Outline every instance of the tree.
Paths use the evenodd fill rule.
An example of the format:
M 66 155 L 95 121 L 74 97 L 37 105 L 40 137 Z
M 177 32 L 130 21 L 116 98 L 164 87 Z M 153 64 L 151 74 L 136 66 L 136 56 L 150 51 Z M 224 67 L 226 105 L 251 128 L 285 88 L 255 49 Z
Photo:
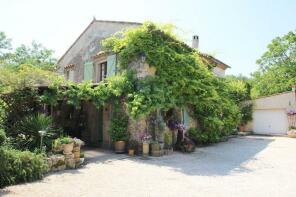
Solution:
M 56 58 L 53 57 L 53 50 L 48 49 L 46 48 L 41 44 L 37 43 L 34 41 L 30 44 L 32 45 L 27 46 L 23 44 L 19 46 L 14 50 L 12 50 L 11 41 L 11 39 L 7 38 L 4 32 L 0 32 L 0 67 L 7 67 L 16 68 L 23 64 L 30 64 L 35 66 L 44 70 L 48 70 L 53 71 L 55 70 Z
M 23 64 L 30 64 L 35 66 L 44 70 L 48 70 L 53 71 L 55 70 L 56 59 L 54 58 L 53 57 L 53 51 L 46 48 L 42 45 L 33 41 L 30 46 L 27 46 L 23 44 L 15 49 L 13 52 L 11 52 L 3 54 L 3 60 L 2 65 L 3 65 L 15 68 Z
M 5 49 L 3 50 L 11 49 L 11 40 L 7 38 L 4 32 L 0 32 L 0 55 L 4 52 L 1 50 Z
M 260 59 L 257 60 L 257 64 L 261 67 L 257 71 L 252 74 L 253 78 L 253 86 L 252 95 L 256 97 L 257 96 L 261 96 L 273 94 L 282 92 L 290 90 L 291 86 L 296 84 L 296 31 L 291 31 L 282 37 L 276 37 L 268 46 L 268 51 L 263 54 Z

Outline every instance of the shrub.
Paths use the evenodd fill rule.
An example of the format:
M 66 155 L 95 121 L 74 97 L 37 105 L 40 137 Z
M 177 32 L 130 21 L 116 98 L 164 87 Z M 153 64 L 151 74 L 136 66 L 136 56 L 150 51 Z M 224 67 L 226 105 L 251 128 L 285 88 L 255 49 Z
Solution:
M 189 128 L 187 132 L 188 133 L 188 137 L 193 140 L 196 144 L 206 144 L 210 142 L 211 141 L 209 135 L 209 133 L 203 132 L 200 130 L 196 128 Z
M 68 136 L 64 137 L 59 138 L 60 143 L 63 144 L 69 144 L 73 142 L 74 142 L 73 138 L 72 138 Z
M 132 149 L 136 150 L 138 146 L 138 144 L 139 144 L 137 140 L 131 139 L 130 139 L 128 143 L 128 147 L 131 149 Z
M 18 122 L 14 125 L 12 137 L 16 138 L 15 139 L 15 144 L 17 148 L 23 150 L 28 149 L 32 151 L 33 150 L 40 146 L 41 141 L 41 137 L 39 131 L 46 131 L 44 135 L 43 136 L 43 142 L 47 149 L 50 149 L 52 144 L 53 139 L 61 133 L 61 129 L 54 128 L 52 118 L 43 114 L 38 114 L 34 115 L 26 116 L 25 118 Z
M 113 142 L 120 141 L 127 141 L 128 139 L 128 134 L 127 130 L 128 126 L 128 118 L 126 114 L 120 109 L 118 109 L 119 107 L 116 108 L 116 105 L 114 108 L 114 111 L 112 115 L 113 116 L 111 120 L 110 126 L 108 131 Z
M 0 188 L 10 185 L 24 182 L 28 182 L 36 180 L 41 179 L 47 171 L 48 167 L 47 163 L 43 154 L 37 154 L 27 151 L 22 151 L 24 152 L 18 150 L 1 147 L 0 150 Z
M 1 146 L 5 143 L 6 139 L 6 135 L 4 131 L 5 130 L 0 129 L 0 146 Z
M 171 148 L 173 143 L 173 141 L 172 132 L 170 131 L 166 131 L 164 134 L 164 140 L 165 148 Z

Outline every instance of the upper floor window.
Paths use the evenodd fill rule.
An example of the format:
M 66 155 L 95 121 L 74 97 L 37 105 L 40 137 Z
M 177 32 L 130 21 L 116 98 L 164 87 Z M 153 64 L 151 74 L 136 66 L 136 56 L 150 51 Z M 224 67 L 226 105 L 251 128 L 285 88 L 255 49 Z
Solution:
M 74 81 L 74 65 L 72 64 L 70 64 L 64 67 L 64 76 L 66 80 Z
M 104 62 L 100 63 L 100 81 L 104 80 L 107 76 L 107 62 Z

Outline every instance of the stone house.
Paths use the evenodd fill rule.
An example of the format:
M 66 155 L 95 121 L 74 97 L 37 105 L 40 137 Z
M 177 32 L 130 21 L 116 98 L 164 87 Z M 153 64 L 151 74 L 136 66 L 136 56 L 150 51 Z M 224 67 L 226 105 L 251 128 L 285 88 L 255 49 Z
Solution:
M 134 28 L 142 24 L 140 23 L 116 21 L 106 21 L 94 19 L 81 34 L 65 53 L 58 61 L 58 73 L 64 76 L 66 80 L 69 80 L 78 83 L 87 80 L 91 80 L 94 85 L 108 77 L 116 74 L 116 70 L 117 58 L 116 54 L 107 53 L 102 51 L 101 41 L 119 31 L 129 28 Z M 108 129 L 111 113 L 111 106 L 107 105 L 98 110 L 92 103 L 84 103 L 80 110 L 73 109 L 73 107 L 67 106 L 58 106 L 56 110 L 56 114 L 58 121 L 63 121 L 68 122 L 68 129 L 70 134 L 80 137 L 90 145 L 106 147 L 110 147 L 111 143 L 108 133 Z M 132 63 L 131 65 L 136 71 L 137 77 L 139 78 L 154 74 L 155 70 L 146 63 L 140 59 Z M 222 77 L 225 75 L 225 71 L 229 66 L 215 58 L 206 54 L 201 54 L 205 59 L 215 66 L 214 67 L 213 71 L 217 76 Z M 146 126 L 147 122 L 143 119 L 135 121 L 130 119 L 129 124 L 129 133 L 136 135 L 138 131 L 143 131 Z M 181 114 L 183 123 L 188 126 L 194 124 L 195 121 L 190 118 L 186 110 L 181 110 Z M 197 48 L 199 43 L 198 36 L 193 36 L 192 47 Z

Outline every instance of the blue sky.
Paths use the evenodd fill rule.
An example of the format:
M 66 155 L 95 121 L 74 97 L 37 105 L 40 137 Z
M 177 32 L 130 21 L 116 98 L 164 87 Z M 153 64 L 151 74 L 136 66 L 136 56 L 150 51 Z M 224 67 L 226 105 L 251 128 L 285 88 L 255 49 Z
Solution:
M 263 53 L 266 49 L 267 44 L 275 37 L 296 29 L 296 0 L 196 0 L 123 0 L 46 0 L 0 0 L 0 31 L 4 31 L 13 41 L 14 47 L 22 43 L 29 44 L 33 39 L 49 48 L 55 50 L 56 57 L 60 57 L 91 21 L 94 16 L 98 19 L 107 20 L 115 20 L 141 22 L 148 20 L 164 23 L 173 23 L 184 31 L 183 37 L 190 44 L 193 33 L 199 35 L 200 39 L 200 50 L 212 54 L 219 59 L 232 67 L 226 74 L 241 74 L 248 75 L 257 69 L 256 61 Z

